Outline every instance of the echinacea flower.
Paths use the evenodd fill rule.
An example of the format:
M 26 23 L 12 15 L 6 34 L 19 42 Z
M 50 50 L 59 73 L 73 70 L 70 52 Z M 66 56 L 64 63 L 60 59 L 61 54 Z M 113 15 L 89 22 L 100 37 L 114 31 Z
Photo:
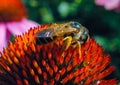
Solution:
M 95 3 L 100 6 L 105 6 L 103 7 L 107 10 L 115 10 L 113 9 L 117 10 L 119 8 L 120 10 L 120 0 L 95 0 Z
M 7 43 L 10 38 L 10 35 L 17 35 L 22 34 L 22 33 L 27 31 L 30 27 L 38 26 L 38 24 L 37 23 L 27 19 L 26 11 L 24 6 L 22 2 L 20 1 L 22 0 L 0 0 L 0 37 L 1 35 L 0 42 L 0 51 L 2 51 L 4 46 L 5 48 L 7 44 Z
M 103 49 L 101 46 L 99 46 L 93 38 L 91 38 L 83 44 L 81 48 L 76 47 L 73 47 L 71 44 L 67 50 L 63 51 L 63 55 L 60 54 L 61 47 L 65 45 L 63 41 L 64 37 L 57 38 L 57 39 L 45 44 L 36 44 L 36 33 L 41 30 L 48 28 L 45 26 L 40 26 L 33 29 L 31 29 L 26 33 L 20 36 L 16 36 L 14 43 L 10 42 L 9 43 L 8 48 L 5 48 L 0 58 L 0 85 L 117 85 L 117 80 L 113 78 L 111 79 L 104 79 L 113 72 L 115 68 L 114 66 L 110 66 L 110 55 L 108 54 L 104 54 Z M 81 49 L 81 55 L 79 55 L 79 50 Z

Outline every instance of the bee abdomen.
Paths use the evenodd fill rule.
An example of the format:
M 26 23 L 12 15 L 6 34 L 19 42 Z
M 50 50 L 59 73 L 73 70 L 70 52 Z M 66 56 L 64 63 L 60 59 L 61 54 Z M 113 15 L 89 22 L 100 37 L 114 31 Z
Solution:
M 42 44 L 46 44 L 50 42 L 51 42 L 57 38 L 55 37 L 36 37 L 36 44 L 40 44 L 38 45 Z

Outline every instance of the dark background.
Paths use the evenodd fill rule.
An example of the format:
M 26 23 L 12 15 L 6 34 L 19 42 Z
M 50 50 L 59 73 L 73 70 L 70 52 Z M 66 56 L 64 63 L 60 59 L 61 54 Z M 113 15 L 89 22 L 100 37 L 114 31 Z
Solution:
M 54 22 L 60 23 L 70 21 L 77 21 L 88 28 L 90 33 L 90 36 L 95 38 L 98 43 L 103 46 L 105 53 L 109 53 L 111 56 L 111 65 L 114 65 L 116 68 L 115 73 L 114 71 L 112 75 L 115 76 L 119 81 L 120 79 L 120 38 L 120 12 L 116 12 L 115 10 L 105 10 L 104 7 L 98 6 L 95 4 L 94 0 L 22 0 L 25 5 L 26 9 L 28 13 L 28 18 L 37 22 L 40 24 L 43 24 L 48 23 L 46 24 L 52 23 L 56 23 Z

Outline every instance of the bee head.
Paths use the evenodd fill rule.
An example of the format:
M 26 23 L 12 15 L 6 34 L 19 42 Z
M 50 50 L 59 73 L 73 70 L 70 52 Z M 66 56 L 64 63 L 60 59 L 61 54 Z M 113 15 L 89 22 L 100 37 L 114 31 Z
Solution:
M 70 21 L 70 25 L 72 28 L 76 28 L 78 31 L 78 32 L 73 34 L 75 35 L 74 36 L 73 35 L 74 39 L 78 40 L 82 45 L 89 37 L 89 32 L 87 28 L 83 26 L 78 22 L 73 22 L 75 21 L 71 22 Z

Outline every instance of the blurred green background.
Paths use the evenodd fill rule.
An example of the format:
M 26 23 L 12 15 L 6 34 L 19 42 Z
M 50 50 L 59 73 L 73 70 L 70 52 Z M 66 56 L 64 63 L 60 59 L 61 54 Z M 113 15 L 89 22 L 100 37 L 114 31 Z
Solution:
M 116 67 L 116 69 L 114 73 L 113 74 L 116 78 L 120 80 L 120 38 L 120 12 L 116 12 L 113 10 L 105 10 L 104 7 L 97 6 L 94 1 L 95 0 L 22 0 L 26 7 L 28 14 L 28 18 L 37 22 L 40 24 L 51 23 L 56 23 L 54 22 L 60 23 L 70 21 L 77 21 L 88 28 L 90 33 L 90 36 L 95 38 L 98 43 L 104 47 L 105 53 L 109 53 L 111 56 L 111 65 L 115 65 Z

